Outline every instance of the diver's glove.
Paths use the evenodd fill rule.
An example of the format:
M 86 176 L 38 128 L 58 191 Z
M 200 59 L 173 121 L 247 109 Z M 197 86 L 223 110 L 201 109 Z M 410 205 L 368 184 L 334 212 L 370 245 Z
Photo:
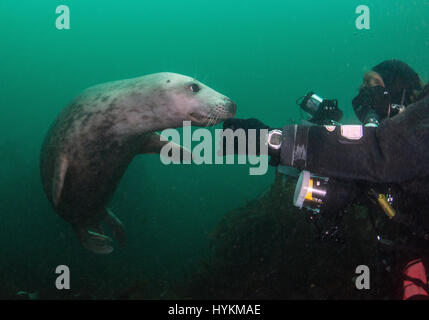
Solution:
M 268 138 L 267 132 L 271 133 L 272 129 L 270 127 L 259 120 L 254 118 L 246 119 L 236 119 L 232 118 L 224 121 L 223 126 L 224 131 L 228 129 L 235 131 L 239 129 L 243 129 L 246 135 L 246 147 L 245 154 L 249 156 L 248 146 L 249 130 L 254 129 L 256 130 L 255 145 L 255 151 L 254 155 L 260 155 L 261 148 L 261 130 L 265 128 L 263 140 Z M 268 146 L 268 153 L 271 157 L 270 164 L 273 165 L 278 165 L 280 157 L 280 150 L 272 150 Z M 234 154 L 240 154 L 239 146 L 238 145 L 239 139 L 234 139 Z M 223 155 L 227 155 L 227 145 L 224 140 L 222 144 L 223 146 Z
M 234 154 L 243 154 L 250 155 L 248 148 L 249 130 L 255 129 L 256 136 L 254 141 L 255 145 L 255 152 L 253 155 L 260 155 L 260 139 L 261 129 L 269 129 L 269 127 L 259 120 L 254 118 L 246 119 L 240 119 L 232 118 L 224 121 L 223 126 L 223 131 L 230 129 L 235 133 L 239 133 L 236 130 L 243 129 L 246 136 L 246 140 L 242 142 L 245 143 L 245 150 L 239 148 L 239 138 L 234 138 Z M 231 150 L 228 150 L 230 152 L 227 152 L 227 144 L 224 135 L 222 144 L 223 146 L 223 155 L 231 154 Z

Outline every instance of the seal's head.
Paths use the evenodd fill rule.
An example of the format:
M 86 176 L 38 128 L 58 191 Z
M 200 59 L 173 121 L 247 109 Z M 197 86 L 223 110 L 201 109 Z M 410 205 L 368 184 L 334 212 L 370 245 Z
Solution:
M 192 125 L 201 126 L 211 126 L 234 116 L 236 112 L 236 105 L 232 100 L 191 77 L 173 73 L 160 73 L 159 76 L 162 80 L 163 84 L 163 89 L 167 92 L 170 99 L 170 111 L 176 118 L 184 120 L 190 120 Z

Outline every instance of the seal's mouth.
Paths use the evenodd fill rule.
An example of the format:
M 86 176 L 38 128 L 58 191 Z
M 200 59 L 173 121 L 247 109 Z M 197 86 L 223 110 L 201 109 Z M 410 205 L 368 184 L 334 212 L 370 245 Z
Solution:
M 212 126 L 217 124 L 229 118 L 234 118 L 236 111 L 236 106 L 232 101 L 231 104 L 226 106 L 216 106 L 209 109 L 207 113 L 204 114 L 199 112 L 193 112 L 189 114 L 190 121 L 197 125 L 204 126 Z
M 195 112 L 194 112 L 189 114 L 189 119 L 190 117 L 191 122 L 202 123 L 204 123 L 208 121 L 208 117 L 205 115 L 200 114 Z
M 221 110 L 212 110 L 209 114 L 205 115 L 197 113 L 191 113 L 190 112 L 189 117 L 192 123 L 197 125 L 209 127 L 217 124 L 225 120 L 234 116 L 235 115 L 225 110 L 219 111 Z

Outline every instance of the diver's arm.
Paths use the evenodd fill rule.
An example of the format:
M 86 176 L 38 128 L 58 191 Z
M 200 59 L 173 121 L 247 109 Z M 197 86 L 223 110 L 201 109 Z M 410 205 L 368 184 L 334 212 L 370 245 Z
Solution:
M 427 176 L 429 172 L 429 97 L 428 97 L 410 106 L 402 113 L 390 119 L 383 121 L 378 128 L 359 126 L 317 126 L 309 127 L 296 125 L 283 127 L 283 140 L 280 152 L 280 164 L 308 170 L 321 175 L 336 178 L 356 179 L 377 182 L 400 182 L 414 179 L 420 176 Z

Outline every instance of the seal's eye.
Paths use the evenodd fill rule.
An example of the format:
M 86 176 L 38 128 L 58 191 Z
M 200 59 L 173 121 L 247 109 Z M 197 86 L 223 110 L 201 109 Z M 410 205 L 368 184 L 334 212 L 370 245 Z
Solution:
M 200 87 L 198 84 L 193 84 L 189 86 L 189 89 L 193 92 L 199 92 L 201 88 Z

